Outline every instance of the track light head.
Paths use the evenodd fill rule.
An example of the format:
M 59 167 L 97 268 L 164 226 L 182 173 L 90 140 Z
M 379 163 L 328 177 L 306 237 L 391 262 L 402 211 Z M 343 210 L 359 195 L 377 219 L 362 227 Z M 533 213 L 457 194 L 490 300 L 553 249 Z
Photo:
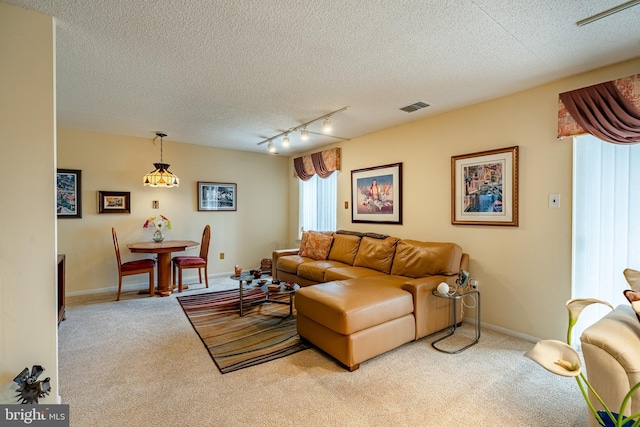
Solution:
M 309 137 L 309 133 L 305 126 L 300 132 L 300 137 L 302 141 L 308 141 Z
M 287 133 L 283 138 L 282 141 L 282 146 L 286 148 L 289 147 L 290 143 L 290 139 Z
M 323 120 L 322 130 L 325 132 L 331 132 L 332 130 L 332 125 L 331 121 L 329 117 L 328 117 Z
M 269 141 L 268 146 L 267 144 L 268 150 L 269 152 L 274 153 L 275 151 L 275 147 L 273 143 L 273 141 Z

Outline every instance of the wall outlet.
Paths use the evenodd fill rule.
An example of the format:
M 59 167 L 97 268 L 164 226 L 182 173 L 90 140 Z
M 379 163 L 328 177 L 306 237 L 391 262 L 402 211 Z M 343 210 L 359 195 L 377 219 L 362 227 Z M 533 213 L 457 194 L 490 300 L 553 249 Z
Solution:
M 472 290 L 479 290 L 479 280 L 475 279 L 469 279 L 469 283 Z
M 554 194 L 549 194 L 549 198 L 548 203 L 549 208 L 560 208 L 560 194 L 556 193 L 552 193 Z
M 225 256 L 225 255 L 224 253 L 220 253 L 219 256 L 221 260 L 223 260 Z

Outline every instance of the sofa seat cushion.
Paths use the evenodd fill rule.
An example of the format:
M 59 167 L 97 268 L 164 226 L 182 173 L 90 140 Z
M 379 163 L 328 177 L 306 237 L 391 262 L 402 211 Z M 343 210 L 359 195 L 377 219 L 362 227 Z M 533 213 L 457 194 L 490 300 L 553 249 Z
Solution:
M 296 292 L 295 303 L 297 311 L 312 320 L 342 335 L 348 335 L 413 313 L 413 300 L 411 294 L 396 287 L 382 284 L 371 284 L 367 286 L 353 286 L 347 281 L 334 281 L 303 288 Z
M 339 261 L 323 260 L 319 260 L 317 261 L 312 261 L 303 263 L 298 266 L 297 275 L 299 277 L 317 282 L 325 282 L 325 272 L 328 268 L 343 267 L 347 265 Z
M 297 255 L 287 255 L 278 258 L 276 268 L 282 271 L 293 274 L 297 274 L 298 269 L 299 265 L 304 263 L 314 261 L 310 258 Z
M 337 280 L 355 279 L 357 278 L 377 276 L 387 276 L 386 274 L 378 271 L 363 267 L 343 266 L 339 267 L 334 267 L 330 268 L 325 271 L 324 280 L 326 282 Z

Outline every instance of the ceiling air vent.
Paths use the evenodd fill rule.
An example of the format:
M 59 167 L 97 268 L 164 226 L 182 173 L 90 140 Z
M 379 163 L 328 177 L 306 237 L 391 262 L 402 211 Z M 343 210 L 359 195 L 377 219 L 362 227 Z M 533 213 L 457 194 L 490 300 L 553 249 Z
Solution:
M 410 113 L 421 109 L 429 106 L 429 104 L 422 102 L 416 102 L 416 103 L 400 108 L 400 110 Z

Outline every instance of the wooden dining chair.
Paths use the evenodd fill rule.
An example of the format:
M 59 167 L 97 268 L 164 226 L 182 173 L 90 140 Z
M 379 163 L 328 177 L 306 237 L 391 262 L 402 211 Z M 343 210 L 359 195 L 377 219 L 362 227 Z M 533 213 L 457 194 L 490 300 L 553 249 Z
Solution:
M 178 279 L 178 292 L 182 292 L 183 286 L 183 269 L 198 268 L 199 283 L 202 283 L 202 269 L 204 269 L 204 274 L 206 286 L 208 289 L 208 274 L 207 269 L 210 238 L 210 226 L 206 225 L 203 231 L 199 256 L 177 256 L 172 258 L 173 266 L 173 285 L 176 286 L 176 275 Z
M 154 296 L 154 277 L 155 261 L 152 259 L 143 259 L 122 263 L 119 248 L 116 232 L 115 228 L 112 227 L 112 234 L 118 269 L 118 292 L 116 301 L 120 300 L 122 281 L 123 276 L 149 273 L 149 290 L 150 296 Z

